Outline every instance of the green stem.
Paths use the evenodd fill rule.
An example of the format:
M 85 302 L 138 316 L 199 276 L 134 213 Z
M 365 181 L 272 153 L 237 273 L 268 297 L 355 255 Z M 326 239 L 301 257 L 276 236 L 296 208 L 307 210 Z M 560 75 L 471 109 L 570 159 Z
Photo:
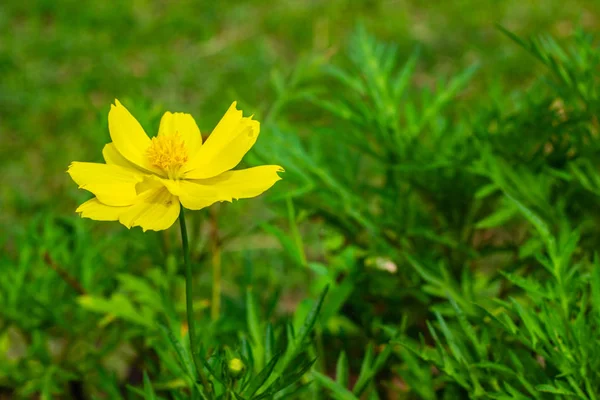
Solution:
M 198 373 L 205 391 L 208 393 L 210 398 L 212 398 L 210 385 L 201 364 L 198 361 L 195 327 L 194 322 L 194 316 L 192 290 L 192 271 L 189 254 L 189 246 L 184 211 L 182 206 L 179 217 L 182 240 L 186 279 L 186 304 L 188 328 L 188 333 L 193 362 Z

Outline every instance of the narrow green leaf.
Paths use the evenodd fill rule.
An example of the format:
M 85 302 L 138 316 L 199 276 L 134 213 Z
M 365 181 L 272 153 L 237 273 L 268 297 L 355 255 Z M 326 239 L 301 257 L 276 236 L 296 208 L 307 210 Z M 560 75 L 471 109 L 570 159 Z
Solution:
M 348 360 L 345 351 L 342 350 L 338 358 L 336 366 L 336 382 L 343 387 L 347 388 L 349 384 L 349 369 Z
M 274 336 L 273 327 L 270 321 L 267 325 L 265 335 L 265 359 L 269 360 L 273 358 L 275 350 L 275 340 Z
M 363 375 L 363 370 L 361 367 L 361 373 L 352 391 L 359 398 L 364 392 L 375 376 L 387 361 L 392 352 L 392 345 L 387 344 L 375 360 L 375 362 L 367 368 Z
M 548 251 L 551 256 L 556 255 L 556 244 L 555 239 L 552 234 L 547 224 L 536 214 L 516 199 L 508 194 L 505 193 L 505 195 L 517 208 L 522 214 L 536 229 L 542 239 L 546 245 Z
M 274 396 L 274 400 L 295 399 L 302 399 L 307 397 L 305 396 L 301 396 L 302 393 L 306 392 L 311 385 L 313 381 L 309 381 L 298 385 L 294 388 L 287 388 L 278 392 Z
M 312 367 L 316 361 L 316 358 L 312 360 L 307 360 L 300 364 L 301 365 L 293 370 L 294 371 L 284 373 L 283 375 L 278 377 L 270 386 L 265 389 L 263 393 L 268 393 L 273 395 L 286 388 L 301 380 L 301 379 Z
M 250 344 L 246 335 L 242 335 L 241 342 L 241 355 L 245 363 L 251 370 L 251 372 L 255 370 L 253 353 Z
M 492 228 L 503 225 L 508 221 L 512 219 L 519 211 L 514 207 L 505 207 L 497 210 L 476 223 L 475 226 L 478 229 L 485 229 Z
M 577 394 L 567 390 L 563 388 L 558 387 L 547 384 L 542 384 L 535 387 L 537 391 L 548 393 L 564 395 L 573 396 L 577 396 Z
M 196 371 L 192 361 L 191 356 L 186 349 L 169 328 L 161 324 L 159 324 L 160 330 L 163 334 L 166 337 L 179 358 L 180 364 L 183 368 L 183 370 L 194 382 L 196 378 Z
M 597 321 L 600 321 L 600 258 L 597 253 L 594 256 L 594 263 L 593 268 L 591 274 L 591 288 L 592 308 L 595 313 Z
M 325 70 L 326 74 L 330 75 L 353 90 L 357 93 L 364 95 L 366 90 L 363 84 L 360 80 L 344 71 L 332 65 L 326 65 Z
M 293 342 L 289 345 L 283 360 L 278 368 L 278 372 L 282 373 L 285 369 L 290 361 L 304 348 L 305 342 L 308 336 L 312 330 L 316 322 L 324 300 L 330 286 L 326 286 L 318 299 L 308 314 L 303 325 L 301 327 L 295 336 Z
M 146 371 L 144 371 L 143 374 L 143 380 L 145 399 L 148 400 L 156 400 L 156 395 Z
M 258 314 L 258 311 L 254 295 L 251 287 L 248 287 L 246 294 L 247 322 L 251 337 L 254 360 L 257 370 L 262 368 L 265 362 L 263 341 L 263 337 L 261 333 L 260 322 Z
M 514 309 L 517 313 L 523 322 L 530 336 L 532 347 L 535 350 L 540 339 L 543 341 L 547 340 L 546 336 L 540 327 L 536 316 L 529 311 L 531 310 L 526 310 L 518 301 L 511 297 L 511 301 Z
M 319 385 L 329 390 L 332 396 L 337 400 L 360 400 L 353 393 L 344 387 L 327 376 L 320 373 L 316 371 L 312 371 L 311 373 Z
M 394 97 L 397 102 L 404 94 L 410 80 L 414 73 L 419 55 L 419 49 L 417 48 L 405 64 L 398 76 L 394 81 L 392 91 Z
M 247 397 L 251 397 L 261 388 L 271 375 L 276 365 L 280 358 L 281 354 L 276 354 L 269 362 L 250 382 L 247 388 L 243 391 L 243 395 Z
M 365 352 L 357 380 L 357 382 L 366 380 L 366 378 L 369 373 L 371 366 L 373 362 L 374 354 L 373 343 L 369 342 L 369 343 Z M 356 383 L 355 386 L 356 388 Z

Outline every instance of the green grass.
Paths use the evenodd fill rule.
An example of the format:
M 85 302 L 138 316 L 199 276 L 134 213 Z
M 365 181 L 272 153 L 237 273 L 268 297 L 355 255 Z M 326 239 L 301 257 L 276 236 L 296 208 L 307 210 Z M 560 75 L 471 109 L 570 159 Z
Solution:
M 65 171 L 71 161 L 101 161 L 101 147 L 109 141 L 107 113 L 115 97 L 122 101 L 153 136 L 163 111 L 190 112 L 207 135 L 234 99 L 261 122 L 261 136 L 243 165 L 280 164 L 287 170 L 282 181 L 258 199 L 222 204 L 197 212 L 188 212 L 195 290 L 196 317 L 206 371 L 219 396 L 350 399 L 570 398 L 596 399 L 600 388 L 597 333 L 599 318 L 600 278 L 597 258 L 600 184 L 598 135 L 600 54 L 593 38 L 600 16 L 600 5 L 586 2 L 465 1 L 452 2 L 386 1 L 286 2 L 137 2 L 11 1 L 0 7 L 0 331 L 0 398 L 201 398 L 182 325 L 185 318 L 184 282 L 178 229 L 157 233 L 78 218 L 73 210 L 91 195 L 77 188 Z M 223 295 L 220 319 L 210 319 L 212 270 L 216 253 L 221 255 Z M 227 366 L 236 357 L 246 366 L 239 375 Z

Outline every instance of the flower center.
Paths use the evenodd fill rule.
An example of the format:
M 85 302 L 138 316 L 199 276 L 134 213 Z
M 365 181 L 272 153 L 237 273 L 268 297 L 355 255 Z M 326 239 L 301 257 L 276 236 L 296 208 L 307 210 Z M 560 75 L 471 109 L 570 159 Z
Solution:
M 152 165 L 161 169 L 166 172 L 170 178 L 176 178 L 178 170 L 188 161 L 188 153 L 184 141 L 179 132 L 174 132 L 174 133 L 162 135 L 152 138 L 151 143 L 146 152 L 147 157 Z

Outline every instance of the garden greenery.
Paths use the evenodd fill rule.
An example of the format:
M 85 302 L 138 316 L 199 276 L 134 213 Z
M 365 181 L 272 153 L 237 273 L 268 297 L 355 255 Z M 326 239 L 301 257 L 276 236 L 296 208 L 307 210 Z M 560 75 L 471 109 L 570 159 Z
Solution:
M 598 118 L 600 114 L 599 51 L 592 37 L 581 29 L 565 42 L 546 36 L 522 38 L 500 26 L 496 34 L 506 36 L 505 45 L 518 49 L 523 63 L 544 65 L 546 72 L 517 90 L 503 89 L 501 76 L 482 91 L 469 91 L 482 67 L 478 64 L 424 84 L 419 80 L 421 52 L 417 46 L 410 54 L 377 39 L 359 24 L 342 53 L 332 59 L 320 53 L 303 56 L 290 71 L 271 74 L 273 98 L 261 119 L 263 132 L 254 152 L 245 158 L 247 165 L 276 164 L 285 167 L 284 179 L 265 198 L 267 212 L 234 229 L 218 229 L 220 220 L 243 218 L 249 205 L 227 204 L 196 213 L 191 220 L 190 248 L 195 281 L 195 315 L 201 365 L 195 366 L 186 336 L 183 269 L 177 231 L 160 234 L 121 230 L 109 235 L 75 216 L 38 214 L 16 240 L 17 247 L 0 256 L 0 393 L 17 398 L 208 399 L 530 399 L 576 398 L 593 400 L 600 398 L 600 229 L 600 147 Z M 211 273 L 236 265 L 222 295 L 223 307 L 210 317 Z M 277 284 L 284 277 L 301 285 L 303 301 L 284 292 L 294 287 Z M 202 368 L 210 383 L 203 385 L 196 368 Z M 221 251 L 239 241 L 232 257 Z M 252 243 L 268 241 L 272 245 L 252 247 Z

